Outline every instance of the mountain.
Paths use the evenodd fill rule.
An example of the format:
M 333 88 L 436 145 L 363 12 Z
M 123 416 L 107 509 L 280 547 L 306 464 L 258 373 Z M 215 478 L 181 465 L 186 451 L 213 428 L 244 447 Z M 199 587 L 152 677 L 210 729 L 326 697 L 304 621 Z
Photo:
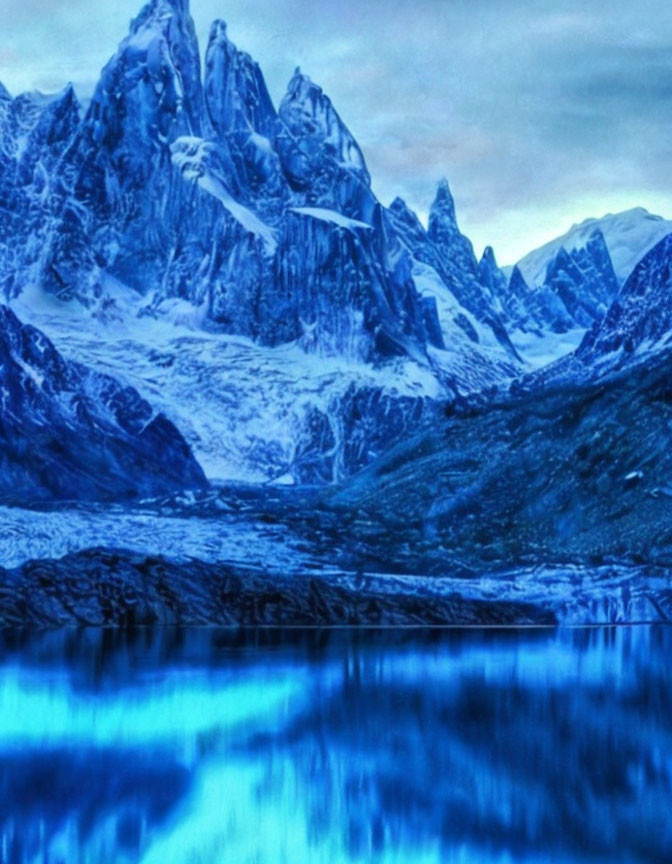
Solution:
M 206 487 L 204 475 L 183 438 L 165 416 L 157 413 L 132 388 L 122 386 L 112 378 L 65 360 L 42 332 L 21 323 L 7 306 L 0 306 L 0 501 L 39 501 L 55 499 L 84 500 L 111 499 L 156 495 L 171 491 Z
M 416 263 L 424 265 L 421 276 L 427 276 L 427 266 L 434 272 L 434 281 L 442 284 L 441 294 L 460 309 L 452 318 L 476 344 L 495 342 L 510 360 L 520 360 L 510 340 L 497 308 L 499 301 L 490 284 L 479 279 L 479 268 L 471 243 L 460 231 L 457 223 L 455 203 L 447 180 L 443 179 L 439 184 L 435 198 L 430 210 L 429 224 L 427 232 L 417 217 L 400 198 L 395 199 L 387 212 L 392 227 Z M 440 315 L 442 326 L 447 327 L 446 314 Z
M 477 277 L 481 285 L 486 289 L 487 295 L 491 298 L 493 303 L 501 307 L 501 298 L 505 294 L 509 280 L 503 270 L 499 267 L 494 250 L 491 246 L 487 246 L 484 251 L 480 261 L 478 264 Z
M 106 66 L 85 112 L 70 87 L 50 101 L 30 94 L 0 99 L 3 149 L 7 162 L 1 197 L 12 205 L 0 211 L 0 288 L 21 314 L 65 347 L 69 357 L 130 382 L 182 428 L 198 457 L 230 478 L 318 482 L 345 477 L 441 410 L 442 399 L 495 386 L 513 377 L 521 364 L 487 288 L 481 284 L 471 244 L 457 228 L 454 203 L 447 183 L 440 184 L 427 231 L 411 211 L 383 207 L 374 195 L 364 154 L 326 93 L 297 68 L 276 111 L 257 62 L 231 42 L 224 21 L 213 22 L 203 66 L 187 1 L 151 0 L 131 23 L 130 31 Z M 239 340 L 220 343 L 234 367 L 264 368 L 267 376 L 232 375 L 206 360 L 214 334 Z M 178 340 L 186 378 L 170 380 L 155 358 L 169 356 L 185 321 L 194 338 Z M 73 303 L 95 319 L 95 338 L 68 337 L 74 319 Z M 283 371 L 296 346 L 307 356 L 295 381 Z M 119 362 L 116 332 L 126 326 L 138 340 L 125 346 L 125 368 Z M 210 395 L 198 417 L 185 408 L 204 389 Z M 255 393 L 263 410 L 248 408 Z M 144 379 L 130 372 L 138 360 Z
M 601 218 L 591 218 L 573 226 L 568 232 L 525 256 L 517 265 L 529 285 L 543 284 L 549 264 L 562 248 L 569 252 L 584 248 L 596 230 L 602 232 L 618 281 L 622 286 L 644 255 L 665 236 L 672 232 L 672 222 L 650 213 L 645 208 L 635 208 L 615 214 L 609 214 Z
M 480 279 L 491 292 L 496 292 L 500 317 L 506 326 L 512 342 L 523 357 L 534 366 L 543 366 L 573 351 L 584 332 L 596 322 L 600 321 L 620 289 L 603 233 L 595 228 L 586 239 L 584 245 L 569 250 L 561 246 L 547 262 L 543 278 L 537 283 L 528 283 L 520 266 L 515 265 L 507 284 L 505 273 L 497 267 L 492 253 L 479 264 Z
M 56 205 L 51 199 L 41 239 L 45 249 L 31 275 L 59 296 L 91 301 L 106 273 L 147 296 L 155 307 L 167 298 L 180 297 L 207 308 L 207 316 L 223 330 L 249 336 L 268 346 L 293 341 L 309 330 L 321 350 L 370 358 L 400 353 L 418 357 L 439 337 L 435 310 L 418 296 L 399 244 L 382 230 L 382 209 L 370 190 L 370 180 L 361 151 L 325 94 L 298 70 L 276 115 L 258 67 L 228 40 L 224 23 L 215 21 L 207 48 L 204 85 L 201 81 L 199 51 L 187 3 L 152 0 L 132 23 L 130 32 L 104 70 L 87 112 L 58 165 Z
M 610 304 L 618 292 L 619 286 L 602 232 L 596 229 L 590 235 L 585 246 L 568 251 L 562 247 L 548 265 L 544 282 L 539 293 L 540 298 L 549 292 L 556 296 L 564 308 L 566 324 L 570 326 L 588 327 L 602 318 Z M 566 326 L 555 320 L 550 321 L 552 328 Z M 543 315 L 545 310 L 542 298 L 540 305 Z
M 424 358 L 428 347 L 445 348 L 435 297 L 416 284 L 413 259 L 433 267 L 461 323 L 473 316 L 492 333 L 510 362 L 518 359 L 491 300 L 484 294 L 470 242 L 459 232 L 449 186 L 442 182 L 431 212 L 429 230 L 419 237 L 376 200 L 363 153 L 326 94 L 297 69 L 276 112 L 259 66 L 229 40 L 224 21 L 212 24 L 201 81 L 199 50 L 187 2 L 151 0 L 131 24 L 130 32 L 104 70 L 83 120 L 58 125 L 59 145 L 53 153 L 49 134 L 24 143 L 30 153 L 21 178 L 22 219 L 3 218 L 6 238 L 20 236 L 26 251 L 7 255 L 2 270 L 7 293 L 18 294 L 25 285 L 38 283 L 59 297 L 89 304 L 101 295 L 108 275 L 145 296 L 152 310 L 178 297 L 204 309 L 207 319 L 223 331 L 248 336 L 266 346 L 306 339 L 313 350 L 377 360 L 394 355 Z M 46 170 L 49 194 L 43 194 Z M 34 103 L 36 119 L 43 106 Z M 77 108 L 71 89 L 67 98 Z M 9 157 L 16 158 L 16 140 Z
M 643 353 L 659 352 L 669 345 L 672 335 L 672 232 L 649 251 L 634 270 L 602 320 L 596 323 L 586 335 L 576 353 L 576 357 L 584 363 L 594 362 L 608 355 L 620 355 L 611 359 L 622 363 Z
M 511 271 L 509 286 L 503 293 L 504 319 L 514 344 L 525 358 L 538 367 L 568 355 L 577 347 L 584 332 L 599 323 L 636 265 L 647 252 L 672 230 L 672 223 L 651 214 L 641 207 L 599 219 L 588 219 L 562 236 L 526 256 Z
M 669 570 L 672 541 L 672 405 L 668 352 L 607 379 L 574 376 L 536 377 L 479 407 L 473 405 L 451 412 L 433 427 L 420 430 L 340 488 L 323 494 L 326 504 L 347 521 L 350 546 L 388 572 L 479 573 L 535 564 L 545 566 L 550 562 L 591 567 L 610 562 L 657 562 Z M 601 614 L 595 607 L 588 617 Z M 604 591 L 604 604 L 612 598 Z
M 542 282 L 537 284 L 527 282 L 520 267 L 516 266 L 506 289 L 500 289 L 508 325 L 513 330 L 561 333 L 577 328 L 586 329 L 602 317 L 620 289 L 603 236 L 597 229 L 589 236 L 585 246 L 568 251 L 562 246 L 549 261 Z

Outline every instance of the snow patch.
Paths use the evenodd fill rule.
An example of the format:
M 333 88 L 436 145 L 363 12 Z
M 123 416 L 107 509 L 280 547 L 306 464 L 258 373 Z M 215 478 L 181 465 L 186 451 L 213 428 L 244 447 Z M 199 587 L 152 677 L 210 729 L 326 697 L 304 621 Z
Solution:
M 325 208 L 305 207 L 290 207 L 293 212 L 327 222 L 349 230 L 364 229 L 372 230 L 372 226 L 367 223 L 347 217 L 337 211 Z

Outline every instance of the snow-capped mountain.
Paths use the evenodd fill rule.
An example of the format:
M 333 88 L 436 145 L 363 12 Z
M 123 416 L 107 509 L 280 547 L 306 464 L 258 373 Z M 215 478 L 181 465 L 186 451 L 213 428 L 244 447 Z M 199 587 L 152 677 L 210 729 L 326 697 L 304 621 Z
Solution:
M 538 306 L 542 319 L 551 325 L 551 329 L 563 331 L 575 326 L 586 328 L 602 318 L 610 304 L 618 292 L 619 286 L 602 232 L 596 229 L 589 237 L 585 246 L 568 251 L 562 247 L 548 265 L 544 282 L 538 293 Z M 549 304 L 547 298 L 550 293 L 562 304 Z M 536 300 L 537 292 L 533 289 L 532 293 Z
M 620 289 L 603 236 L 599 230 L 594 230 L 585 245 L 569 251 L 562 246 L 548 262 L 543 280 L 539 283 L 529 283 L 518 264 L 514 269 L 507 287 L 501 294 L 508 324 L 512 330 L 564 333 L 574 328 L 586 329 L 602 317 Z
M 382 230 L 382 209 L 374 198 L 362 153 L 325 94 L 298 70 L 276 115 L 258 67 L 229 42 L 223 22 L 214 22 L 206 56 L 205 84 L 201 83 L 199 51 L 187 3 L 152 0 L 132 23 L 130 33 L 104 70 L 87 112 L 56 167 L 56 198 L 44 202 L 39 252 L 23 271 L 60 296 L 76 296 L 86 302 L 97 293 L 105 273 L 150 297 L 155 305 L 172 296 L 207 305 L 207 316 L 221 328 L 272 345 L 300 339 L 307 331 L 322 351 L 373 358 L 393 354 L 420 356 L 439 334 L 435 309 L 415 291 L 409 262 L 396 241 Z
M 643 258 L 634 270 L 602 320 L 596 323 L 586 335 L 575 355 L 585 363 L 602 359 L 607 355 L 612 355 L 613 362 L 624 363 L 635 356 L 669 347 L 672 337 L 672 233 L 670 233 Z
M 85 113 L 70 87 L 50 101 L 31 95 L 1 97 L 2 199 L 12 204 L 0 211 L 0 284 L 22 316 L 44 328 L 68 356 L 124 378 L 153 400 L 164 371 L 147 368 L 146 382 L 119 366 L 116 349 L 101 357 L 117 332 L 100 333 L 101 322 L 137 318 L 183 324 L 210 334 L 183 341 L 183 352 L 195 351 L 185 366 L 199 378 L 181 387 L 178 405 L 161 404 L 207 465 L 228 465 L 232 477 L 307 481 L 339 478 L 354 470 L 435 410 L 444 397 L 490 387 L 515 375 L 519 360 L 495 307 L 496 298 L 480 283 L 471 244 L 458 230 L 450 189 L 441 183 L 426 232 L 413 213 L 383 208 L 375 197 L 363 153 L 323 90 L 297 69 L 276 112 L 258 64 L 229 40 L 224 22 L 213 23 L 201 78 L 200 54 L 187 2 L 151 0 L 132 23 L 129 34 L 107 65 Z M 225 389 L 227 412 L 206 409 L 207 423 L 199 424 L 183 411 L 182 393 L 202 387 L 203 375 L 218 407 L 222 372 L 201 363 L 202 349 L 213 333 L 248 339 L 260 352 L 250 367 L 268 370 L 268 379 L 255 381 L 261 404 L 270 406 L 278 396 L 277 381 L 285 380 L 289 390 L 264 423 L 256 411 L 243 413 L 248 376 L 239 376 L 239 389 L 230 406 L 230 377 Z M 296 381 L 270 371 L 275 362 L 282 366 L 288 345 L 314 358 L 333 358 L 344 379 L 325 389 L 322 366 L 308 359 Z M 68 327 L 80 325 L 71 303 L 81 304 L 96 320 L 96 340 L 69 340 Z M 233 358 L 230 341 L 224 350 L 236 367 L 255 350 L 247 344 Z M 48 294 L 65 304 L 40 315 Z M 292 410 L 292 423 L 282 428 L 288 402 L 306 409 Z M 232 453 L 239 453 L 239 468 L 232 468 Z
M 513 343 L 523 356 L 534 365 L 543 365 L 564 355 L 575 348 L 584 332 L 596 322 L 600 321 L 620 289 L 602 231 L 595 228 L 582 245 L 568 250 L 563 246 L 548 260 L 542 281 L 529 283 L 520 266 L 515 265 L 507 284 L 504 272 L 498 269 L 493 255 L 484 258 L 479 267 L 482 281 L 497 292 L 501 314 Z
M 204 488 L 205 478 L 183 437 L 164 415 L 157 413 L 133 388 L 121 386 L 114 378 L 94 372 L 79 364 L 66 361 L 46 336 L 34 327 L 25 325 L 5 306 L 0 306 L 0 498 L 4 501 L 35 501 L 49 499 L 90 499 L 121 498 L 163 494 L 173 490 Z
M 601 218 L 590 218 L 574 226 L 565 234 L 526 255 L 517 264 L 527 283 L 533 286 L 543 284 L 549 265 L 562 248 L 568 252 L 584 248 L 597 230 L 602 233 L 619 283 L 623 285 L 638 263 L 651 248 L 672 231 L 672 222 L 650 213 L 645 208 L 635 208 L 615 214 L 609 214 Z
M 207 318 L 219 328 L 272 346 L 303 339 L 311 350 L 372 360 L 400 354 L 418 359 L 426 355 L 427 347 L 445 348 L 444 329 L 438 318 L 436 292 L 426 290 L 426 271 L 418 275 L 414 260 L 434 268 L 443 295 L 473 343 L 474 329 L 463 322 L 475 317 L 487 329 L 486 342 L 500 343 L 499 363 L 517 359 L 503 325 L 478 279 L 473 249 L 457 227 L 454 203 L 446 182 L 439 189 L 426 233 L 410 214 L 385 211 L 373 194 L 364 155 L 324 91 L 297 70 L 276 113 L 258 65 L 230 42 L 224 22 L 213 23 L 201 82 L 199 51 L 187 2 L 152 0 L 131 24 L 131 31 L 107 65 L 81 124 L 72 89 L 65 92 L 59 118 L 33 101 L 35 134 L 27 135 L 6 123 L 7 159 L 16 161 L 19 148 L 28 153 L 20 179 L 9 192 L 21 199 L 20 218 L 4 217 L 2 271 L 6 294 L 15 296 L 28 284 L 38 284 L 63 299 L 74 297 L 87 304 L 101 295 L 107 275 L 143 294 L 154 310 L 170 298 L 182 298 L 206 310 Z M 480 365 L 491 361 L 487 350 Z

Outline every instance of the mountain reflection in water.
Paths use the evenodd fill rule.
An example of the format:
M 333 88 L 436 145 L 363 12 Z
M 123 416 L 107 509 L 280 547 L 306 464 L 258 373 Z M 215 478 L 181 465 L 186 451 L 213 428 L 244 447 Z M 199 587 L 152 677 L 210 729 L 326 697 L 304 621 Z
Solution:
M 198 864 L 395 862 L 670 862 L 672 851 L 672 629 L 662 626 L 565 631 L 227 632 L 211 630 L 5 634 L 0 641 L 0 863 L 65 864 L 124 862 Z

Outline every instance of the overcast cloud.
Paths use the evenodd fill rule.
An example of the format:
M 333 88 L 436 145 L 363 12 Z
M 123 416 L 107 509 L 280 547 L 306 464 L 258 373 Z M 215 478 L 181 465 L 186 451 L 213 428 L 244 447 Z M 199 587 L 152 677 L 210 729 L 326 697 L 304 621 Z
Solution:
M 324 88 L 364 149 L 378 195 L 386 204 L 398 194 L 425 217 L 438 179 L 447 175 L 455 193 L 461 227 L 474 241 L 478 253 L 489 242 L 506 264 L 582 219 L 640 205 L 667 217 L 672 217 L 672 18 L 667 0 L 321 0 L 192 0 L 191 7 L 203 49 L 212 18 L 225 18 L 231 38 L 260 62 L 276 105 L 297 64 Z M 128 22 L 142 4 L 137 0 L 3 0 L 3 33 L 0 39 L 0 79 L 14 94 L 27 89 L 57 90 L 71 79 L 82 96 L 91 93 L 100 69 L 127 30 Z

